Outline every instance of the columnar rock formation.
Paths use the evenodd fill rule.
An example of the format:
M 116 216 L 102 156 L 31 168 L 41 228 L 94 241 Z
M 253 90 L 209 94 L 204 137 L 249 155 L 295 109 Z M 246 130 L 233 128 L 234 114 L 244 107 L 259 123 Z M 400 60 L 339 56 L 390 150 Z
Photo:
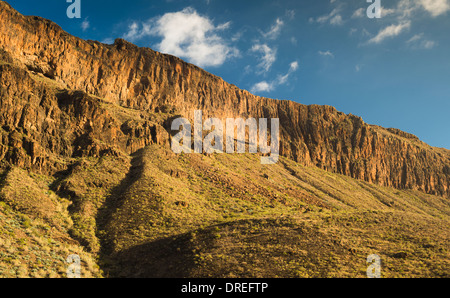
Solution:
M 367 124 L 359 117 L 344 114 L 329 106 L 306 106 L 298 103 L 255 96 L 195 66 L 172 56 L 159 53 L 147 48 L 140 48 L 119 38 L 112 46 L 93 41 L 85 41 L 68 34 L 55 24 L 39 17 L 23 16 L 0 0 L 0 112 L 0 158 L 25 167 L 46 171 L 65 168 L 61 159 L 85 155 L 114 154 L 114 149 L 131 153 L 151 143 L 166 143 L 170 137 L 159 122 L 142 112 L 167 112 L 192 118 L 194 109 L 203 110 L 205 115 L 221 118 L 232 117 L 280 118 L 281 134 L 280 154 L 306 165 L 311 165 L 381 185 L 422 190 L 428 193 L 450 196 L 450 151 L 429 146 L 410 134 L 394 129 L 387 129 Z M 121 106 L 137 119 L 118 117 L 108 110 L 108 105 Z M 56 87 L 51 89 L 48 82 L 53 82 Z

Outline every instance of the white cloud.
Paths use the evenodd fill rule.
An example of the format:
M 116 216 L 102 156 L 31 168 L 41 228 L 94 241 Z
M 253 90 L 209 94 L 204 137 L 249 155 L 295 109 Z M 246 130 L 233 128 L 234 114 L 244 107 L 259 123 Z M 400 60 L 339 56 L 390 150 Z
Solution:
M 130 41 L 134 41 L 139 39 L 143 36 L 140 36 L 139 27 L 138 23 L 136 22 L 134 22 L 128 26 L 128 32 L 122 37 L 125 39 Z
M 395 5 L 388 8 L 381 6 L 381 16 L 382 18 L 386 17 L 386 20 L 391 21 L 390 25 L 383 28 L 375 35 L 369 33 L 366 29 L 362 28 L 361 31 L 364 35 L 372 36 L 367 42 L 367 44 L 378 44 L 389 38 L 393 38 L 399 36 L 406 31 L 411 28 L 416 18 L 422 18 L 424 13 L 429 16 L 436 17 L 443 15 L 450 11 L 450 0 L 397 0 Z M 328 22 L 335 25 L 341 25 L 343 22 L 342 18 L 339 18 L 340 14 L 339 6 L 327 15 L 322 16 L 316 19 L 310 18 L 310 22 L 326 23 Z M 354 19 L 361 19 L 366 18 L 366 12 L 367 6 L 360 5 L 363 6 L 353 11 L 351 18 Z M 422 40 L 421 48 L 430 49 L 436 46 L 437 43 L 429 40 Z M 355 28 L 350 30 L 350 36 L 356 32 Z
M 436 46 L 436 42 L 428 40 L 426 40 L 422 42 L 421 45 L 424 49 L 431 49 L 435 47 Z
M 367 9 L 365 8 L 360 8 L 355 11 L 354 12 L 351 18 L 362 18 L 367 17 Z M 397 11 L 396 9 L 392 9 L 383 7 L 381 7 L 381 17 L 383 17 L 396 13 Z
M 398 4 L 396 9 L 398 14 L 399 14 L 398 19 L 402 20 L 410 18 L 414 11 L 417 11 L 418 7 L 418 0 L 401 0 Z
M 215 27 L 208 18 L 198 15 L 196 11 L 188 7 L 182 11 L 174 13 L 167 13 L 157 20 L 155 31 L 157 35 L 164 38 L 158 46 L 159 50 L 163 52 L 172 54 L 183 58 L 187 58 L 195 64 L 202 66 L 218 66 L 223 64 L 227 58 L 237 55 L 238 50 L 230 47 L 215 33 L 229 27 L 229 22 Z
M 333 16 L 330 20 L 330 24 L 333 25 L 341 25 L 343 24 L 343 20 L 341 15 L 337 15 Z
M 284 84 L 286 84 L 289 78 L 290 74 L 288 73 L 284 75 L 280 75 L 277 77 L 277 81 L 276 82 L 281 85 Z
M 365 16 L 366 14 L 366 10 L 364 8 L 360 8 L 358 9 L 353 13 L 352 18 L 361 18 Z
M 431 49 L 433 48 L 438 44 L 434 41 L 428 40 L 424 38 L 424 34 L 422 32 L 421 34 L 417 34 L 410 38 L 406 43 L 415 49 Z
M 289 78 L 293 72 L 297 71 L 299 67 L 299 65 L 298 61 L 293 61 L 290 65 L 288 72 L 284 75 L 280 75 L 274 80 L 270 82 L 264 81 L 257 83 L 251 88 L 251 92 L 253 93 L 262 92 L 269 92 L 275 89 L 277 86 L 286 84 L 287 83 Z
M 404 18 L 411 17 L 413 13 L 423 9 L 429 13 L 434 17 L 436 17 L 446 13 L 450 10 L 450 0 L 400 0 L 397 6 L 397 12 Z
M 334 58 L 334 54 L 330 51 L 319 51 L 319 53 L 318 51 L 319 55 L 323 56 L 328 57 Z
M 290 66 L 290 71 L 294 71 L 298 70 L 299 66 L 299 63 L 296 61 L 295 61 L 291 63 Z
M 81 27 L 83 31 L 85 31 L 90 27 L 90 23 L 87 17 L 81 24 Z
M 276 58 L 277 50 L 275 49 L 270 48 L 267 44 L 257 44 L 253 46 L 251 50 L 253 52 L 258 52 L 262 53 L 262 57 L 260 58 L 261 62 L 258 66 L 261 69 L 266 72 L 270 70 L 271 67 L 276 60 Z
M 276 39 L 279 35 L 283 26 L 284 26 L 284 22 L 279 18 L 278 18 L 275 23 L 270 29 L 267 33 L 263 33 L 263 35 L 264 37 L 272 40 Z
M 231 22 L 226 22 L 226 23 L 218 25 L 216 28 L 218 30 L 225 30 L 230 28 L 231 24 Z
M 422 32 L 421 34 L 417 34 L 410 38 L 407 42 L 408 43 L 412 43 L 417 41 L 421 39 L 422 39 L 424 34 Z
M 432 17 L 436 17 L 450 11 L 450 0 L 400 0 L 395 8 L 391 8 L 389 9 L 382 7 L 382 17 L 388 16 L 392 15 L 396 20 L 396 24 L 393 24 L 379 31 L 377 35 L 369 40 L 367 44 L 378 44 L 389 38 L 392 38 L 398 36 L 411 27 L 418 14 L 422 11 L 427 11 Z M 431 49 L 436 45 L 436 42 L 422 39 L 420 48 Z M 353 14 L 360 15 L 362 14 L 362 10 L 359 10 Z M 407 43 L 412 43 L 410 39 Z M 414 47 L 418 48 L 417 43 Z M 418 38 L 418 36 L 414 36 L 413 38 Z
M 412 22 L 408 21 L 395 25 L 391 25 L 379 31 L 379 33 L 374 37 L 367 42 L 369 43 L 373 43 L 377 44 L 383 42 L 385 39 L 394 37 L 399 35 L 406 30 L 410 28 Z
M 162 16 L 140 24 L 134 21 L 129 27 L 128 31 L 124 36 L 125 39 L 132 41 L 138 40 L 148 36 L 159 36 L 163 39 L 156 46 L 159 51 L 177 56 L 183 58 L 201 67 L 222 65 L 228 58 L 237 56 L 240 52 L 235 48 L 229 46 L 218 34 L 218 32 L 228 29 L 231 23 L 229 22 L 215 26 L 209 18 L 199 15 L 193 8 L 186 8 L 181 11 L 173 13 L 167 13 Z
M 440 15 L 445 13 L 450 10 L 450 5 L 449 0 L 419 0 L 420 4 L 426 10 L 434 17 L 436 17 Z
M 293 20 L 295 18 L 295 14 L 296 14 L 295 10 L 286 10 L 285 16 L 286 15 L 288 19 Z
M 273 84 L 274 83 L 269 83 L 265 81 L 261 81 L 263 82 L 256 83 L 251 89 L 252 94 L 253 93 L 262 92 L 268 92 L 272 91 L 274 87 Z
M 298 70 L 299 66 L 299 62 L 295 61 L 290 64 L 290 66 L 289 71 L 284 75 L 279 75 L 277 79 L 274 83 L 274 84 L 278 85 L 282 85 L 287 83 L 288 80 L 290 75 L 294 72 Z
M 320 23 L 324 23 L 328 21 L 331 17 L 335 16 L 338 12 L 337 8 L 336 10 L 335 8 L 333 11 L 326 15 L 321 16 L 316 19 L 316 21 Z
M 383 17 L 396 13 L 396 9 L 390 9 L 383 7 L 381 7 L 381 17 Z
M 112 44 L 114 43 L 114 39 L 112 38 L 108 38 L 110 37 L 106 38 L 102 40 L 101 39 L 101 43 L 108 44 Z
M 129 41 L 133 42 L 141 39 L 148 36 L 153 35 L 152 29 L 153 29 L 151 22 L 141 24 L 137 22 L 132 22 L 128 27 L 128 31 L 127 33 L 123 35 L 123 38 Z
M 341 15 L 339 14 L 340 10 L 338 8 L 334 8 L 329 14 L 318 17 L 315 21 L 322 24 L 329 22 L 332 25 L 341 25 L 343 24 L 343 20 Z M 314 18 L 310 18 L 309 22 L 314 22 Z

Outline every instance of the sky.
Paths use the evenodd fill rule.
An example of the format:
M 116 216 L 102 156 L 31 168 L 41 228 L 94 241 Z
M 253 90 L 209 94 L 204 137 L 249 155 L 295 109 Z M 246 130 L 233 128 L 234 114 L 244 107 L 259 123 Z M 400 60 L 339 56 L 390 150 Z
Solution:
M 345 113 L 361 116 L 366 123 L 397 128 L 415 135 L 432 146 L 450 148 L 450 0 L 380 0 L 380 18 L 373 17 L 372 0 L 157 0 L 80 0 L 81 18 L 68 18 L 67 10 L 73 0 L 8 0 L 10 4 L 22 14 L 42 16 L 55 22 L 72 35 L 111 44 L 115 38 L 123 38 L 137 45 L 177 56 L 188 62 L 195 64 L 237 86 L 258 95 L 271 98 L 292 100 L 304 104 L 330 105 Z

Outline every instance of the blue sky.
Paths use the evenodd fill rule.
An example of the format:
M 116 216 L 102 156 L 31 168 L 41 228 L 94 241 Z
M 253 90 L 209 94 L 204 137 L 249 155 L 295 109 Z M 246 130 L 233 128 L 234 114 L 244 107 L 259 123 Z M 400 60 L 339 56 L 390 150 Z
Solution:
M 331 105 L 343 112 L 361 116 L 367 123 L 398 128 L 411 133 L 433 146 L 450 148 L 450 0 L 381 0 L 381 18 L 368 18 L 366 11 L 370 4 L 365 0 L 180 0 L 109 0 L 81 0 L 81 19 L 69 19 L 66 14 L 67 0 L 9 0 L 12 6 L 24 15 L 38 15 L 54 21 L 69 33 L 82 38 L 111 43 L 119 36 L 139 45 L 175 55 L 197 65 L 239 87 L 265 97 L 291 100 L 304 104 Z

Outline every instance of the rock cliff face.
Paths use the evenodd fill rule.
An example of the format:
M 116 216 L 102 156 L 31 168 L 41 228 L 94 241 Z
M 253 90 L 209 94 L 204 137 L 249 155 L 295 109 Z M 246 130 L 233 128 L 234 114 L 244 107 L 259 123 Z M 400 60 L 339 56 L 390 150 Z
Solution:
M 220 118 L 233 117 L 280 118 L 281 134 L 280 154 L 306 165 L 311 165 L 381 185 L 420 190 L 427 193 L 450 196 L 450 151 L 429 146 L 410 134 L 394 129 L 387 129 L 367 124 L 359 117 L 344 114 L 329 106 L 306 106 L 298 103 L 258 97 L 175 57 L 159 53 L 147 48 L 140 48 L 119 38 L 112 46 L 93 41 L 85 41 L 68 34 L 55 24 L 42 18 L 22 16 L 5 2 L 0 1 L 0 132 L 0 156 L 2 160 L 40 171 L 55 171 L 64 168 L 71 158 L 82 155 L 115 154 L 115 149 L 130 153 L 152 143 L 167 144 L 170 138 L 161 115 L 172 114 L 192 118 L 194 109 L 203 110 L 204 116 L 212 116 Z

